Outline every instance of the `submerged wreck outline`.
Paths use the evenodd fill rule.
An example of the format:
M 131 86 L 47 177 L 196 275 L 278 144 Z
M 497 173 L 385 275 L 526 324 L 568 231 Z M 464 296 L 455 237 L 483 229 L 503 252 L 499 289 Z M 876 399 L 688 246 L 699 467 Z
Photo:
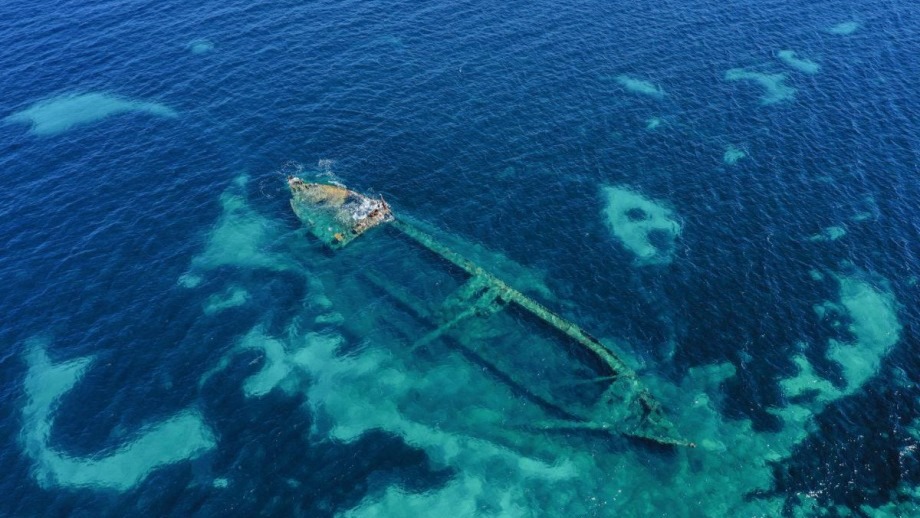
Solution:
M 596 430 L 644 439 L 664 445 L 695 447 L 695 444 L 680 437 L 659 403 L 641 383 L 635 373 L 615 354 L 598 340 L 573 323 L 561 317 L 543 305 L 512 287 L 488 271 L 459 254 L 404 220 L 397 219 L 385 199 L 369 197 L 337 184 L 308 182 L 290 175 L 287 180 L 292 196 L 290 203 L 295 214 L 315 237 L 334 250 L 340 249 L 373 228 L 387 224 L 417 244 L 464 272 L 469 278 L 443 301 L 437 317 L 417 307 L 381 279 L 367 274 L 366 279 L 389 293 L 415 311 L 417 315 L 435 325 L 435 329 L 421 337 L 412 345 L 413 349 L 424 347 L 440 338 L 460 323 L 476 317 L 488 317 L 512 305 L 535 317 L 579 346 L 602 364 L 608 372 L 591 382 L 610 382 L 599 399 L 584 412 L 565 410 L 566 418 L 554 421 L 545 428 L 568 430 Z M 538 401 L 543 399 L 540 395 L 532 394 Z

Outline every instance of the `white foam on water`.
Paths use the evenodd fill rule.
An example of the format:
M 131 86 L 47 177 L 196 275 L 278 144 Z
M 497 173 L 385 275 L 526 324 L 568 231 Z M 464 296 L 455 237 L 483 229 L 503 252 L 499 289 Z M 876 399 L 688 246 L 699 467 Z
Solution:
M 624 74 L 616 76 L 615 80 L 627 90 L 631 92 L 656 98 L 663 98 L 666 94 L 664 90 L 659 86 L 649 81 L 632 77 Z
M 831 34 L 844 36 L 852 34 L 856 32 L 861 26 L 860 22 L 852 21 L 845 21 L 847 22 L 842 22 L 828 28 L 827 32 Z
M 53 364 L 46 353 L 47 339 L 33 339 L 27 344 L 26 357 L 28 368 L 24 386 L 28 401 L 22 409 L 23 423 L 21 438 L 25 453 L 33 460 L 35 477 L 43 487 L 58 486 L 78 488 L 92 488 L 125 491 L 135 487 L 157 468 L 195 458 L 216 447 L 215 437 L 197 411 L 184 410 L 169 418 L 150 425 L 137 432 L 137 438 L 121 445 L 111 453 L 83 458 L 69 456 L 51 447 L 51 437 L 55 414 L 60 398 L 72 389 L 91 364 L 92 358 L 81 358 Z
M 810 60 L 798 57 L 794 51 L 788 50 L 782 50 L 777 53 L 777 57 L 787 65 L 801 72 L 808 74 L 814 74 L 818 73 L 820 69 L 820 65 Z
M 608 224 L 614 235 L 625 247 L 636 255 L 639 264 L 664 264 L 670 262 L 676 238 L 680 235 L 681 227 L 671 210 L 625 187 L 603 187 L 602 192 L 606 199 L 604 211 Z M 663 247 L 661 248 L 652 243 L 652 233 L 659 233 L 663 238 Z
M 6 123 L 18 123 L 31 124 L 31 134 L 46 136 L 59 134 L 78 126 L 93 123 L 115 115 L 133 112 L 140 112 L 160 117 L 173 118 L 178 117 L 178 113 L 167 106 L 157 103 L 132 100 L 104 93 L 86 93 L 82 94 L 64 94 L 53 98 L 40 101 L 23 110 L 13 114 L 4 119 Z
M 764 94 L 761 98 L 761 104 L 768 105 L 790 100 L 794 98 L 796 89 L 785 84 L 786 75 L 782 73 L 775 73 L 775 74 L 752 71 L 742 68 L 735 68 L 727 71 L 724 77 L 726 81 L 747 81 L 756 83 L 763 88 Z
M 664 121 L 658 117 L 651 117 L 645 120 L 646 124 L 645 129 L 648 131 L 652 131 L 656 129 L 662 125 Z
M 332 159 L 325 158 L 317 160 L 317 168 L 321 171 L 328 174 L 332 173 L 335 162 L 336 161 Z
M 728 165 L 735 165 L 741 160 L 747 157 L 747 153 L 742 149 L 736 146 L 732 145 L 728 145 L 725 149 L 723 156 L 723 162 Z

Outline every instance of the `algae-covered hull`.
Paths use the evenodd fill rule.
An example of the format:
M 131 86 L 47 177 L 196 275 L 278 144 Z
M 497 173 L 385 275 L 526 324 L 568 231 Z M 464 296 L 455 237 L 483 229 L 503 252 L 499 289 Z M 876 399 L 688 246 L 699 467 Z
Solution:
M 293 195 L 291 202 L 292 208 L 297 215 L 318 239 L 332 248 L 341 248 L 371 228 L 394 219 L 388 205 L 382 198 L 378 199 L 371 198 L 347 189 L 339 185 L 305 182 L 295 177 L 288 177 L 288 183 Z
M 665 415 L 661 406 L 641 384 L 636 374 L 605 345 L 537 300 L 513 287 L 411 223 L 394 217 L 384 199 L 367 197 L 341 186 L 306 182 L 294 177 L 288 179 L 294 212 L 316 238 L 338 252 L 329 261 L 330 270 L 341 281 L 360 279 L 413 321 L 404 323 L 398 314 L 371 318 L 365 310 L 356 310 L 356 320 L 365 319 L 366 330 L 379 325 L 397 329 L 409 349 L 418 353 L 442 345 L 457 350 L 544 408 L 551 417 L 531 426 L 542 429 L 575 430 L 596 430 L 636 437 L 668 445 L 694 446 L 679 436 Z M 374 227 L 381 227 L 370 236 L 345 249 L 347 245 Z

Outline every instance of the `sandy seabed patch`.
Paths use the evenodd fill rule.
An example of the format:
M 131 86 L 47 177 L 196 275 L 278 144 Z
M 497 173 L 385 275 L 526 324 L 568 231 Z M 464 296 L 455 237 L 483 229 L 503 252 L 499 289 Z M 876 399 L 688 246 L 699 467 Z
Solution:
M 86 93 L 82 94 L 65 94 L 38 102 L 23 110 L 9 116 L 4 120 L 9 123 L 31 124 L 31 134 L 46 136 L 56 135 L 82 125 L 88 125 L 119 114 L 135 112 L 144 113 L 159 117 L 174 118 L 179 116 L 175 110 L 158 103 L 133 100 L 105 93 Z

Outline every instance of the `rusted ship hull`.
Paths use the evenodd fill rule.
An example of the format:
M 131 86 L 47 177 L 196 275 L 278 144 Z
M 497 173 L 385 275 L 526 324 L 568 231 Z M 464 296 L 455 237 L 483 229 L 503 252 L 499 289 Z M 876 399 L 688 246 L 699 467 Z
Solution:
M 296 177 L 288 177 L 288 184 L 292 194 L 291 206 L 295 213 L 318 239 L 334 249 L 343 247 L 368 230 L 379 225 L 394 220 L 393 215 L 387 203 L 381 198 L 373 198 L 357 193 L 339 185 L 305 182 Z
M 436 342 L 445 342 L 461 349 L 499 374 L 501 379 L 525 391 L 536 400 L 557 410 L 555 418 L 539 425 L 563 430 L 579 429 L 604 431 L 643 439 L 666 445 L 689 446 L 694 444 L 679 436 L 660 405 L 642 385 L 634 372 L 611 350 L 579 327 L 513 287 L 411 224 L 395 218 L 388 204 L 381 198 L 371 198 L 337 185 L 305 182 L 297 178 L 288 178 L 294 212 L 316 238 L 333 249 L 341 249 L 373 228 L 384 226 L 396 231 L 422 249 L 432 254 L 461 275 L 454 289 L 445 296 L 441 294 L 420 297 L 396 283 L 387 272 L 374 273 L 362 267 L 359 274 L 428 325 L 429 331 L 414 338 L 411 347 L 416 350 L 430 346 Z M 513 355 L 528 355 L 528 346 L 536 347 L 538 337 L 492 337 L 488 340 L 471 338 L 477 326 L 498 329 L 495 319 L 512 318 L 507 315 L 518 315 L 531 320 L 541 327 L 539 344 L 551 344 L 592 365 L 593 376 L 584 375 L 582 382 L 590 388 L 579 389 L 578 398 L 563 401 L 560 395 L 549 386 L 529 380 L 514 366 Z M 493 350 L 487 344 L 491 342 L 503 342 Z

